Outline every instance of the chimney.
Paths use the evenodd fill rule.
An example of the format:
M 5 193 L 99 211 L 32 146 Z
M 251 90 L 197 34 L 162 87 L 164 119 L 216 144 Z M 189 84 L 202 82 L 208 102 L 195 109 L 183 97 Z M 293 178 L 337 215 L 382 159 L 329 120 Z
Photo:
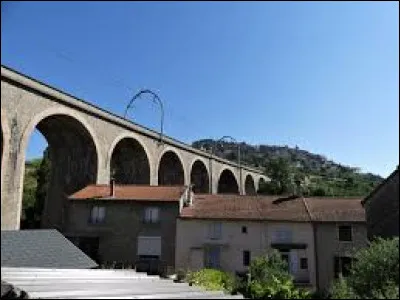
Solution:
M 110 197 L 114 198 L 115 196 L 115 181 L 113 177 L 110 180 Z

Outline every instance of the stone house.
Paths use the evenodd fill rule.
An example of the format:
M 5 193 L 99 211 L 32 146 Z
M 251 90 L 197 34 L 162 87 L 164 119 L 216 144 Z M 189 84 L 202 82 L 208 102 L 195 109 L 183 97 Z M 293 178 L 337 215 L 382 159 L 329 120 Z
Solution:
M 399 169 L 398 168 L 390 175 L 365 198 L 362 203 L 366 211 L 366 216 L 368 232 L 368 236 L 371 240 L 375 236 L 386 238 L 389 238 L 399 236 Z
M 343 276 L 347 276 L 352 262 L 352 258 L 356 250 L 367 247 L 368 243 L 367 234 L 367 228 L 365 218 L 365 212 L 361 204 L 361 199 L 344 198 L 305 198 L 304 201 L 308 209 L 310 215 L 310 219 L 313 229 L 315 249 L 316 273 L 316 287 L 320 290 L 326 290 L 334 279 L 336 279 L 341 272 Z
M 345 275 L 355 249 L 365 247 L 367 243 L 366 227 L 364 212 L 359 199 L 284 198 L 280 199 L 269 196 L 207 195 L 195 195 L 191 206 L 184 207 L 177 221 L 175 269 L 195 270 L 207 267 L 217 268 L 238 274 L 247 272 L 252 259 L 273 248 L 277 249 L 288 263 L 288 267 L 296 284 L 321 290 L 328 288 L 331 282 L 340 272 Z
M 70 196 L 65 227 L 63 231 L 64 235 L 91 257 L 101 264 L 112 263 L 135 266 L 138 270 L 153 273 L 167 273 L 172 271 L 175 264 L 176 220 L 185 202 L 191 201 L 192 193 L 188 187 L 179 186 L 117 185 L 113 183 L 109 185 L 90 185 Z

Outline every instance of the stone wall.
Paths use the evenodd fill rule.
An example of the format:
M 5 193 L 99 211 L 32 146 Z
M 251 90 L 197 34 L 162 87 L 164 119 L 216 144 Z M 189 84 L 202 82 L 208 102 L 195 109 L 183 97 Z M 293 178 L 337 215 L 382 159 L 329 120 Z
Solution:
M 352 257 L 357 249 L 360 249 L 367 246 L 367 229 L 365 223 L 348 223 L 344 225 L 352 225 L 352 241 L 349 242 L 339 241 L 338 234 L 338 225 L 342 225 L 342 223 L 338 224 L 334 223 L 316 223 L 314 224 L 316 231 L 316 241 L 317 267 L 318 268 L 317 273 L 318 286 L 320 290 L 328 289 L 334 277 L 334 256 L 341 256 Z
M 378 236 L 386 238 L 395 236 L 399 236 L 399 172 L 396 170 L 381 184 L 366 200 L 364 205 L 366 212 L 368 231 L 368 237 L 371 238 Z
M 179 214 L 179 202 L 173 203 L 142 201 L 125 201 L 121 200 L 107 201 L 70 200 L 68 215 L 68 220 L 63 234 L 69 237 L 99 237 L 99 253 L 100 263 L 105 262 L 127 263 L 134 264 L 137 259 L 137 240 L 138 236 L 161 236 L 162 243 L 161 246 L 161 261 L 163 265 L 172 268 L 175 266 L 175 249 L 176 227 L 176 219 Z M 90 224 L 89 220 L 91 209 L 95 205 L 105 206 L 105 222 L 102 224 Z M 160 222 L 156 224 L 149 224 L 143 223 L 144 211 L 146 207 L 159 207 L 159 218 Z

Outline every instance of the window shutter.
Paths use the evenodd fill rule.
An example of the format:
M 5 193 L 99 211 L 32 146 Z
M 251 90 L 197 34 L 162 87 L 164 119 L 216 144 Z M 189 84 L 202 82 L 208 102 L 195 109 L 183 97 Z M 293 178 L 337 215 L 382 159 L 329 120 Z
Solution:
M 151 212 L 149 208 L 145 208 L 144 215 L 144 221 L 145 223 L 150 222 L 151 218 Z
M 98 207 L 98 220 L 99 222 L 103 222 L 105 218 L 105 207 Z
M 92 223 L 96 223 L 98 212 L 98 208 L 97 206 L 93 206 L 91 211 L 90 222 Z
M 159 222 L 158 221 L 158 217 L 159 213 L 158 208 L 153 208 L 152 211 L 153 215 L 152 216 L 153 223 Z
M 213 224 L 211 223 L 209 224 L 208 225 L 208 238 L 212 238 L 213 236 Z
M 223 224 L 219 223 L 214 224 L 216 225 L 216 238 L 220 239 L 221 237 L 222 231 L 221 233 L 222 229 L 222 225 Z

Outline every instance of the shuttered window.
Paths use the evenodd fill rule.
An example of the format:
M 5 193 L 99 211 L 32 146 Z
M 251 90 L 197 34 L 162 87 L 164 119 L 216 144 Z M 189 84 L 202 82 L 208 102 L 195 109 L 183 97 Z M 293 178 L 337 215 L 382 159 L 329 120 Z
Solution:
M 105 214 L 106 212 L 105 207 L 101 206 L 93 206 L 91 210 L 89 221 L 92 224 L 99 224 L 104 223 L 105 219 Z
M 144 214 L 144 222 L 147 223 L 158 223 L 159 221 L 159 208 L 157 207 L 149 207 L 145 209 Z

